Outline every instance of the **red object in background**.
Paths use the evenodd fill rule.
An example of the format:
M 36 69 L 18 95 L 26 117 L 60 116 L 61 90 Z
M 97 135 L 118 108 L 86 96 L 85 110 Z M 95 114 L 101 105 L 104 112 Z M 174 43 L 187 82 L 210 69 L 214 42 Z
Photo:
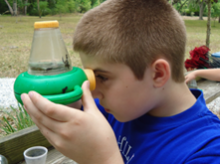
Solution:
M 209 67 L 208 60 L 209 60 L 208 56 L 208 52 L 211 50 L 209 48 L 203 45 L 204 46 L 196 47 L 195 48 L 195 49 L 190 51 L 190 59 L 186 59 L 185 63 L 185 67 L 188 71 L 189 70 L 197 68 L 205 68 Z

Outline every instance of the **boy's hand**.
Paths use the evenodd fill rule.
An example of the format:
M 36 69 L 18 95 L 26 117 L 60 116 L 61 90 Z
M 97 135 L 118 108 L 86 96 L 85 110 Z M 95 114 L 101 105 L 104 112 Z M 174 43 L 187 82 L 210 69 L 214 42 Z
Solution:
M 192 80 L 196 79 L 196 75 L 195 71 L 193 72 L 192 72 L 185 76 L 185 82 L 187 83 Z
M 32 91 L 28 94 L 22 94 L 22 100 L 25 108 L 42 133 L 55 148 L 66 156 L 72 159 L 81 164 L 110 164 L 115 163 L 119 164 L 123 163 L 123 162 L 113 131 L 108 123 L 96 106 L 89 89 L 89 82 L 87 81 L 82 85 L 83 91 L 82 103 L 84 107 L 84 111 L 68 107 L 63 105 L 55 104 L 44 98 L 40 95 Z

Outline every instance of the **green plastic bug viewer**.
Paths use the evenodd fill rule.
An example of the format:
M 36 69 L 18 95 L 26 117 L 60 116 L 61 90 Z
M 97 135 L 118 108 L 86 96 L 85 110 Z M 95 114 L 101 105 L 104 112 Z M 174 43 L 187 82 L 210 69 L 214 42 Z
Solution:
M 19 103 L 23 104 L 21 98 L 21 93 L 27 93 L 30 91 L 35 91 L 42 95 L 42 96 L 55 103 L 64 104 L 69 104 L 76 101 L 80 99 L 83 93 L 81 86 L 84 81 L 89 80 L 90 82 L 90 90 L 94 90 L 96 85 L 95 81 L 95 77 L 93 71 L 88 69 L 86 70 L 76 67 L 72 67 L 68 53 L 60 31 L 58 21 L 44 21 L 42 22 L 35 22 L 34 27 L 34 35 L 32 43 L 31 54 L 29 60 L 28 71 L 20 74 L 16 79 L 14 85 L 14 92 L 15 96 Z

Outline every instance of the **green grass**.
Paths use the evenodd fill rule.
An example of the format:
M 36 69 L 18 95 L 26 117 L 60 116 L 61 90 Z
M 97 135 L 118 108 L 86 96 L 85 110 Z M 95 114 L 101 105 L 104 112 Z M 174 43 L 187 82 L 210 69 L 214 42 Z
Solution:
M 35 21 L 58 20 L 60 24 L 60 30 L 70 56 L 71 60 L 73 66 L 77 66 L 81 67 L 82 65 L 80 60 L 78 54 L 74 53 L 72 49 L 72 40 L 75 27 L 79 20 L 82 16 L 82 14 L 70 14 L 62 17 L 62 19 L 58 16 L 48 16 L 40 18 L 27 16 L 19 17 L 4 16 L 0 16 L 0 78 L 5 77 L 16 77 L 22 72 L 27 71 L 28 64 L 33 36 L 34 30 L 33 26 Z M 193 20 L 185 20 L 187 31 L 187 35 L 186 58 L 190 57 L 189 56 L 189 51 L 193 49 L 197 46 L 205 45 L 206 33 L 207 21 Z M 216 26 L 213 28 L 214 22 L 212 22 L 211 39 L 210 45 L 211 53 L 215 52 L 220 51 L 220 39 L 219 35 L 220 31 L 220 23 L 216 22 Z
M 35 125 L 26 111 L 21 105 L 18 105 L 18 109 L 11 107 L 11 111 L 10 112 L 6 111 L 5 110 L 3 118 L 4 119 L 0 120 L 1 123 L 0 128 L 4 133 L 6 135 L 13 133 L 31 126 Z
M 54 20 L 58 20 L 60 25 L 60 30 L 70 56 L 73 66 L 77 66 L 82 67 L 78 54 L 74 53 L 72 49 L 72 43 L 73 33 L 77 23 L 83 14 L 75 14 L 73 15 L 69 15 L 62 17 L 62 20 L 60 20 L 59 16 L 49 16 L 40 18 L 38 17 L 23 16 L 18 18 L 18 23 L 16 23 L 16 17 L 6 16 L 0 16 L 0 78 L 5 77 L 16 77 L 22 72 L 27 71 L 28 63 L 34 31 L 34 22 L 39 21 Z
M 185 20 L 185 23 L 187 31 L 187 39 L 186 54 L 185 54 L 187 59 L 189 56 L 189 51 L 195 48 L 206 44 L 206 37 L 207 25 L 207 21 L 195 20 Z M 220 30 L 220 23 L 216 22 L 214 28 L 214 22 L 212 22 L 211 24 L 211 28 L 210 45 L 210 53 L 212 53 L 220 51 L 220 36 L 219 38 Z

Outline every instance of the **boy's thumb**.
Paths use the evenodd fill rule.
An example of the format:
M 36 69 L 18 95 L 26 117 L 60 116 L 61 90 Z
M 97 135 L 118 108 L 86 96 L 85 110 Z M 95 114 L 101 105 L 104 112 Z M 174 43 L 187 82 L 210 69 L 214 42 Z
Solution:
M 90 85 L 89 81 L 85 81 L 82 85 L 83 94 L 82 98 L 82 102 L 85 113 L 86 112 L 96 109 L 97 109 L 96 105 L 92 96 L 90 89 Z

